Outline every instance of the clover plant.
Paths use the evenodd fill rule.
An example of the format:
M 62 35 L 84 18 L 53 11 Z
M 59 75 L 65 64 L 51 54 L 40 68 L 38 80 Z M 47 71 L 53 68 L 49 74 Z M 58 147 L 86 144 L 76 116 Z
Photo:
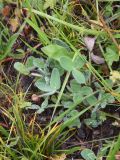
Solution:
M 101 85 L 100 86 L 98 82 L 98 85 L 94 84 L 98 91 L 97 94 L 94 94 L 94 91 L 90 85 L 89 87 L 89 82 L 88 82 L 90 74 L 89 75 L 89 70 L 85 67 L 86 61 L 86 57 L 83 55 L 80 56 L 78 52 L 75 56 L 68 46 L 63 42 L 59 40 L 54 39 L 54 43 L 41 48 L 41 50 L 48 58 L 46 59 L 41 57 L 37 58 L 33 56 L 28 57 L 26 63 L 16 62 L 14 65 L 15 69 L 20 73 L 24 75 L 30 76 L 34 76 L 34 86 L 37 87 L 40 92 L 40 93 L 39 97 L 43 97 L 44 99 L 43 104 L 42 102 L 41 106 L 34 104 L 30 104 L 32 105 L 26 108 L 32 109 L 36 109 L 39 114 L 43 112 L 46 108 L 51 107 L 49 103 L 49 99 L 54 103 L 56 103 L 57 99 L 55 93 L 59 92 L 61 87 L 65 72 L 67 72 L 71 73 L 70 84 L 69 82 L 66 86 L 65 94 L 62 95 L 61 104 L 59 104 L 65 108 L 69 108 L 69 104 L 75 103 L 79 100 L 82 100 L 81 101 L 84 106 L 93 105 L 94 105 L 94 108 L 91 114 L 91 117 L 85 120 L 84 122 L 88 125 L 93 126 L 91 127 L 96 127 L 102 123 L 103 119 L 100 119 L 100 116 L 98 112 L 100 108 L 105 108 L 108 103 L 111 103 L 115 101 L 114 97 L 110 95 L 112 94 L 107 93 L 103 93 Z M 65 116 L 64 120 L 68 119 L 78 112 L 77 110 L 73 110 L 70 114 Z M 73 122 L 72 126 L 75 126 L 80 127 L 80 119 L 75 119 L 77 120 Z M 109 60 L 110 64 L 112 63 Z M 58 44 L 60 41 L 60 45 Z

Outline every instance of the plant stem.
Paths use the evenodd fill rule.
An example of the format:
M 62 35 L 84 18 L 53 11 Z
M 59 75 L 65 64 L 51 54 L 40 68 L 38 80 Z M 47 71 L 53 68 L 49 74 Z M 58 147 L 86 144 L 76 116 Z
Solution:
M 51 119 L 50 124 L 52 122 L 55 112 L 57 108 L 57 106 L 58 106 L 60 101 L 65 88 L 69 78 L 70 74 L 70 72 L 67 72 L 66 76 L 61 89 L 60 93 L 59 93 L 57 101 L 55 105 Z
M 107 32 L 99 31 L 98 31 L 94 29 L 88 29 L 84 27 L 82 27 L 75 25 L 72 24 L 67 22 L 54 17 L 42 12 L 38 11 L 34 9 L 32 9 L 32 12 L 43 17 L 57 22 L 71 28 L 76 30 L 77 31 L 82 34 L 84 34 L 97 35 L 95 36 L 101 35 L 99 36 L 104 35 L 105 37 L 106 33 Z

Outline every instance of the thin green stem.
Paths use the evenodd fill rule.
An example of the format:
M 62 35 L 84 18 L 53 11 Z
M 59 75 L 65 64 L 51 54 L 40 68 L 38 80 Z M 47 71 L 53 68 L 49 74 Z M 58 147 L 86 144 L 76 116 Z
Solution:
M 32 12 L 36 14 L 41 16 L 42 17 L 52 20 L 59 23 L 71 28 L 77 31 L 83 35 L 84 34 L 96 35 L 96 36 L 100 35 L 101 37 L 101 35 L 105 36 L 106 34 L 106 32 L 100 31 L 98 31 L 94 29 L 88 29 L 84 27 L 80 27 L 76 25 L 74 25 L 65 21 L 59 19 L 54 17 L 42 12 L 38 11 L 34 9 L 32 9 Z
M 66 76 L 61 89 L 60 93 L 59 93 L 57 101 L 55 105 L 51 119 L 50 124 L 52 122 L 55 112 L 58 106 L 62 96 L 67 83 L 70 75 L 70 72 L 67 72 Z

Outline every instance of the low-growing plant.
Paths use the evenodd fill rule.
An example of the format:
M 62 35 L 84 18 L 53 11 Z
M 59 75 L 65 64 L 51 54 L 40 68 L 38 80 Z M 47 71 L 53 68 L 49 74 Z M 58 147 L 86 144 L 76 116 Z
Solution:
M 55 98 L 53 98 L 52 94 L 53 95 L 58 92 L 59 92 L 61 85 L 61 78 L 65 72 L 66 71 L 71 72 L 72 74 L 72 79 L 70 82 L 70 87 L 68 84 L 68 92 L 66 92 L 65 96 L 63 95 L 61 100 L 62 104 L 65 108 L 69 108 L 69 105 L 78 101 L 83 100 L 85 96 L 90 95 L 91 95 L 83 101 L 84 106 L 92 105 L 96 103 L 95 107 L 92 112 L 92 114 L 90 118 L 85 120 L 86 125 L 91 125 L 94 127 L 96 127 L 102 123 L 105 119 L 105 118 L 97 113 L 101 108 L 105 108 L 108 103 L 112 103 L 115 101 L 114 97 L 110 93 L 106 93 L 102 90 L 102 86 L 98 87 L 97 95 L 93 95 L 94 91 L 93 90 L 88 84 L 89 79 L 89 75 L 86 75 L 86 71 L 85 67 L 86 61 L 85 57 L 81 58 L 78 54 L 72 61 L 73 53 L 68 50 L 64 47 L 60 45 L 56 44 L 52 44 L 40 49 L 49 57 L 46 61 L 42 58 L 29 57 L 26 62 L 25 64 L 19 63 L 21 62 L 16 62 L 14 65 L 15 69 L 16 69 L 22 74 L 30 76 L 35 76 L 34 83 L 34 84 L 43 94 L 39 95 L 39 97 L 45 97 L 45 100 L 41 106 L 36 105 L 32 104 L 27 108 L 36 109 L 37 109 L 37 113 L 41 113 L 50 106 L 48 102 L 51 95 L 51 99 L 55 104 L 56 102 Z M 74 121 L 73 126 L 79 126 L 80 128 L 80 124 L 79 120 L 75 120 L 77 121 Z M 70 115 L 78 111 L 76 110 L 70 112 Z M 52 71 L 50 70 L 51 66 L 53 67 Z M 59 63 L 54 63 L 57 61 Z M 70 94 L 72 96 L 67 96 Z M 65 121 L 66 119 L 68 117 L 65 117 Z

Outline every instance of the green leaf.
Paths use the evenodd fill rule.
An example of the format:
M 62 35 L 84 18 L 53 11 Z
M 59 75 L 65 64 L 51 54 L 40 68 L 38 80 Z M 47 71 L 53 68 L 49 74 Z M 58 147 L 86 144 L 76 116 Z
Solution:
M 51 77 L 50 80 L 50 87 L 54 90 L 58 90 L 60 87 L 61 83 L 60 78 L 60 74 L 58 69 L 56 68 L 55 67 L 52 71 Z
M 42 101 L 41 108 L 45 108 L 44 109 L 48 106 L 48 98 L 47 96 L 43 102 Z
M 81 88 L 81 85 L 79 83 L 78 84 L 74 78 L 73 81 L 72 79 L 70 83 L 71 91 L 74 93 L 80 92 Z
M 60 58 L 60 63 L 61 67 L 62 67 L 66 70 L 70 72 L 71 71 L 73 70 L 73 64 L 72 59 L 71 59 L 68 57 L 64 57 L 66 56 Z
M 88 105 L 95 105 L 93 104 L 97 103 L 98 100 L 97 99 L 94 95 L 89 96 L 87 99 L 86 97 L 86 101 L 90 104 Z
M 80 101 L 82 102 L 83 98 L 82 94 L 79 92 L 75 93 L 73 93 L 73 100 L 75 104 L 77 102 Z
M 116 102 L 115 101 L 114 95 L 113 97 L 110 93 L 106 93 L 106 96 L 109 96 L 107 98 L 107 102 L 110 103 Z
M 18 37 L 19 34 L 15 33 L 17 34 L 13 34 L 9 39 L 6 45 L 5 52 L 4 50 L 4 55 L 0 55 L 0 59 L 3 59 L 11 53 L 12 47 L 13 46 L 15 42 Z
M 84 96 L 92 94 L 93 92 L 92 88 L 87 86 L 83 86 L 80 90 L 81 94 Z
M 31 106 L 31 102 L 24 102 L 26 101 L 22 102 L 20 105 L 20 108 L 26 108 Z
M 84 84 L 85 82 L 85 77 L 83 73 L 75 69 L 72 71 L 72 74 L 76 81 L 80 84 Z
M 96 119 L 88 118 L 89 119 L 85 119 L 84 122 L 87 126 L 91 126 L 91 127 L 95 128 L 99 126 L 99 121 L 98 123 Z
M 100 124 L 104 121 L 101 119 L 100 118 L 100 114 L 97 112 L 92 112 L 91 117 L 86 119 L 84 119 L 85 124 L 88 126 L 90 126 L 94 128 L 98 127 L 100 125 L 102 125 Z M 105 119 L 105 116 L 104 117 Z
M 70 106 L 74 103 L 71 101 L 66 100 L 68 101 L 63 101 L 61 102 L 64 107 L 65 108 L 69 108 L 69 106 Z
M 37 110 L 41 107 L 39 105 L 33 104 L 30 106 L 25 108 L 28 109 Z
M 69 153 L 69 155 L 75 153 L 77 151 L 81 150 L 81 147 L 75 147 L 71 148 L 67 149 L 69 150 L 64 150 L 64 153 L 68 155 Z
M 34 58 L 33 61 L 33 65 L 39 69 L 40 67 L 40 69 L 43 68 L 44 68 L 44 62 L 39 58 Z
M 17 62 L 14 64 L 14 68 L 19 72 L 22 74 L 27 75 L 29 74 L 29 70 L 24 66 L 26 65 L 21 64 L 23 63 Z
M 53 43 L 63 47 L 67 49 L 68 52 L 71 52 L 71 50 L 68 44 L 63 41 L 60 39 L 54 38 L 52 41 Z
M 74 67 L 77 69 L 78 67 L 79 69 L 83 67 L 85 63 L 85 61 L 78 55 L 75 59 L 73 63 L 74 63 Z M 84 56 L 84 58 L 85 58 L 85 57 Z
M 69 54 L 66 48 L 63 47 L 56 44 L 50 44 L 52 45 L 48 45 L 44 47 L 41 49 L 44 53 L 45 54 L 50 58 L 54 59 L 55 60 L 60 61 L 60 58 L 64 56 L 67 56 L 68 58 Z
M 61 77 L 64 73 L 66 71 L 61 67 L 60 63 L 57 62 L 59 61 L 52 60 L 50 63 L 50 67 L 53 68 L 57 68 L 59 71 Z
M 10 136 L 9 135 L 9 131 L 8 133 L 7 129 L 3 128 L 5 127 L 0 126 L 0 134 L 5 136 L 6 137 Z
M 114 61 L 118 61 L 119 59 L 119 55 L 116 50 L 117 49 L 115 49 L 112 47 L 107 47 L 106 49 L 105 58 L 109 65 L 111 66 Z
M 119 153 L 120 147 L 120 133 L 116 141 L 115 140 L 113 145 L 112 143 L 110 150 L 106 159 L 107 160 L 115 160 L 118 159 L 114 156 L 117 155 L 118 151 Z M 119 155 L 119 154 L 118 153 L 118 155 Z
M 81 156 L 86 160 L 96 160 L 96 157 L 93 151 L 89 149 L 85 149 L 81 152 Z
M 114 34 L 114 38 L 120 39 L 120 34 L 116 34 L 115 36 Z
M 33 8 L 42 10 L 43 9 L 43 5 L 44 3 L 43 2 L 45 1 L 41 0 L 36 0 L 32 1 L 34 0 L 29 0 L 30 7 L 31 5 L 32 7 Z M 22 4 L 23 8 L 28 8 L 28 5 L 25 0 L 24 2 L 23 0 Z
M 27 19 L 26 18 L 26 22 L 38 33 L 38 36 L 40 40 L 43 44 L 49 44 L 50 42 L 46 34 L 44 34 L 46 33 L 42 31 L 39 26 L 32 21 L 33 20 Z
M 69 128 L 77 126 L 79 129 L 81 125 L 79 117 L 77 118 L 73 121 L 71 123 L 68 127 L 71 127 Z M 79 112 L 77 110 L 73 110 L 67 115 L 68 116 L 64 118 L 64 122 L 65 121 L 72 117 L 76 116 Z
M 42 103 L 40 107 L 37 112 L 39 114 L 41 114 L 43 112 L 45 112 L 43 111 L 47 108 L 48 104 L 48 97 L 46 97 L 44 101 Z
M 50 86 L 40 79 L 35 82 L 35 86 L 42 91 L 47 92 L 52 92 L 53 90 Z
M 28 57 L 27 62 L 26 60 L 25 67 L 29 70 L 30 70 L 34 69 L 33 62 L 34 57 L 33 56 L 29 56 L 31 57 Z
M 27 160 L 29 159 L 25 157 L 21 157 L 21 160 Z
M 0 2 L 0 10 L 2 10 L 4 6 L 3 2 Z
M 50 7 L 52 9 L 54 9 L 55 3 L 56 5 L 56 0 L 45 0 L 44 7 L 44 9 L 46 9 Z
M 102 107 L 100 108 L 105 108 L 107 104 L 112 103 L 115 101 L 114 95 L 113 97 L 110 93 L 101 93 L 101 98 L 99 94 L 99 98 L 101 101 L 100 106 Z
M 43 108 L 39 108 L 39 111 L 38 109 L 36 113 L 38 114 L 42 114 L 40 113 L 44 112 L 45 109 Z

